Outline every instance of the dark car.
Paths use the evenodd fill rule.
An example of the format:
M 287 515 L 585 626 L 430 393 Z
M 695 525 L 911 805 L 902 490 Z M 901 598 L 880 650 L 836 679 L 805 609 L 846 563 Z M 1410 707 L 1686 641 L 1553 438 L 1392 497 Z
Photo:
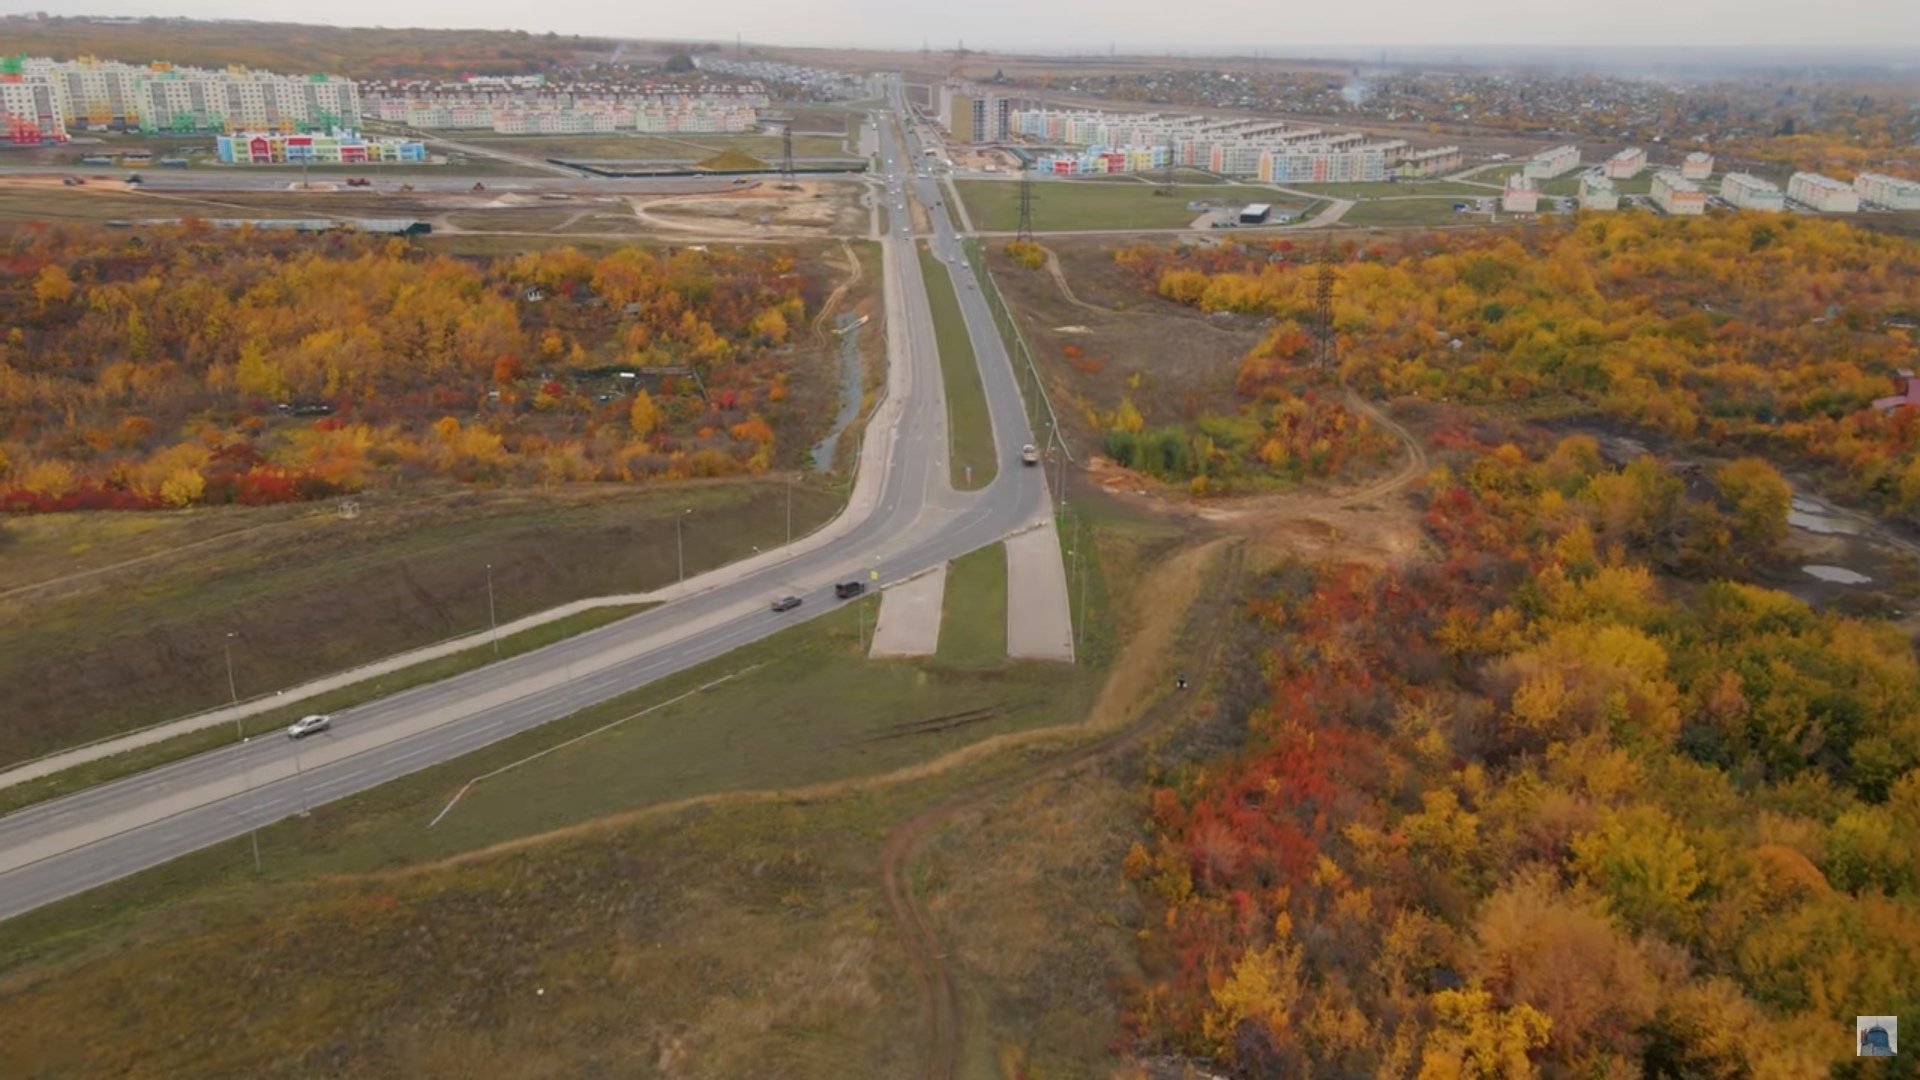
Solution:
M 785 596 L 773 602 L 772 610 L 777 613 L 789 611 L 799 607 L 802 602 L 799 597 L 791 596 Z
M 835 589 L 836 598 L 843 599 L 854 598 L 864 593 L 865 583 L 855 580 L 836 584 Z

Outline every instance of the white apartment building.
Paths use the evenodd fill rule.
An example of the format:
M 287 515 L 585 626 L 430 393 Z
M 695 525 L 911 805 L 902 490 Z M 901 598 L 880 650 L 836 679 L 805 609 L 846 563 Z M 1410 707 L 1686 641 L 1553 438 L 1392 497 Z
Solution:
M 1604 178 L 1614 180 L 1633 179 L 1649 165 L 1645 150 L 1635 147 L 1625 149 L 1611 156 L 1603 165 Z
M 1617 210 L 1619 205 L 1619 194 L 1611 179 L 1601 174 L 1588 173 L 1582 176 L 1578 197 L 1581 208 L 1585 210 L 1604 211 Z
M 1860 196 L 1852 186 L 1817 173 L 1797 172 L 1790 178 L 1786 193 L 1788 198 L 1822 212 L 1841 213 L 1856 213 L 1860 207 Z
M 67 134 L 63 118 L 58 84 L 42 81 L 0 82 L 0 120 L 6 124 L 5 140 L 16 145 L 30 145 L 66 141 Z
M 1539 191 L 1536 180 L 1524 171 L 1510 175 L 1506 183 L 1503 194 L 1502 209 L 1510 213 L 1536 213 L 1538 208 Z
M 489 129 L 506 134 L 594 132 L 625 130 L 664 133 L 747 133 L 758 127 L 758 110 L 768 103 L 757 83 L 726 89 L 662 86 L 639 92 L 587 84 L 552 85 L 531 83 L 532 89 L 475 88 L 473 83 L 444 84 L 407 83 L 366 85 L 366 110 L 380 119 L 426 129 Z
M 1529 178 L 1542 179 L 1557 177 L 1579 167 L 1581 160 L 1580 149 L 1572 144 L 1543 151 L 1535 155 L 1525 163 L 1524 172 Z
M 1662 170 L 1653 179 L 1650 197 L 1666 213 L 1678 216 L 1703 215 L 1706 207 L 1706 194 L 1694 182 L 1684 179 L 1676 171 Z
M 1456 146 L 1448 146 L 1428 150 L 1411 152 L 1404 155 L 1393 168 L 1395 175 L 1405 178 L 1420 178 L 1436 176 L 1460 168 L 1464 161 L 1462 151 Z
M 57 87 L 65 124 L 75 128 L 127 127 L 150 131 L 224 131 L 240 128 L 276 131 L 358 126 L 361 118 L 358 89 L 350 80 L 327 75 L 285 76 L 233 67 L 222 71 L 176 66 L 161 62 L 143 66 L 83 57 L 70 62 L 35 57 L 21 62 L 21 75 L 26 82 L 44 82 Z
M 1720 185 L 1720 195 L 1723 200 L 1737 208 L 1761 211 L 1778 212 L 1785 210 L 1785 194 L 1778 185 L 1746 173 L 1730 173 L 1723 176 Z
M 1696 182 L 1708 179 L 1712 175 L 1714 164 L 1714 156 L 1707 152 L 1698 151 L 1690 153 L 1684 158 L 1679 171 L 1682 178 Z
M 1920 209 L 1920 182 L 1874 173 L 1863 173 L 1856 176 L 1852 184 L 1861 201 L 1894 210 L 1911 210 Z

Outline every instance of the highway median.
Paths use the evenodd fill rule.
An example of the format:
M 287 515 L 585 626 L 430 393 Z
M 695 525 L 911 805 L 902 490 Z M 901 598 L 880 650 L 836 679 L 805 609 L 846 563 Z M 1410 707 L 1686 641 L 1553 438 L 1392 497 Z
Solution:
M 997 462 L 990 413 L 973 347 L 948 268 L 922 246 L 918 250 L 938 347 L 949 416 L 950 481 L 955 490 L 973 490 L 989 485 L 997 474 Z

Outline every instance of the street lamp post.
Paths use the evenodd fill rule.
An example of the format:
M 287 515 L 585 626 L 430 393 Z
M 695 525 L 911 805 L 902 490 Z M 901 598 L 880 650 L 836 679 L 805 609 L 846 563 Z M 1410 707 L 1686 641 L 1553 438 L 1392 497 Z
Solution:
M 676 547 L 679 572 L 679 583 L 684 586 L 685 575 L 683 535 L 682 524 L 684 517 L 691 514 L 691 508 L 685 508 L 680 515 L 675 516 L 676 532 Z
M 789 476 L 786 487 L 786 542 L 789 546 L 792 541 L 792 512 L 793 478 Z
M 497 631 L 497 623 L 491 564 L 486 564 L 486 571 L 490 629 L 494 658 L 499 660 L 499 643 Z
M 237 636 L 237 632 L 228 632 L 223 647 L 230 693 L 231 704 L 238 705 L 237 689 L 235 680 L 231 650 L 232 639 Z

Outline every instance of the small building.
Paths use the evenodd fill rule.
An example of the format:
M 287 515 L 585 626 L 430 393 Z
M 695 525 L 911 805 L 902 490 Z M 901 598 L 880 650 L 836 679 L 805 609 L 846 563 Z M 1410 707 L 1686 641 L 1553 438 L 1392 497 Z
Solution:
M 1697 151 L 1687 154 L 1679 169 L 1681 178 L 1696 182 L 1708 179 L 1713 171 L 1714 159 L 1711 154 L 1701 151 Z
M 1512 213 L 1534 213 L 1538 210 L 1539 189 L 1533 178 L 1524 172 L 1511 175 L 1504 188 L 1502 207 L 1505 211 Z
M 1644 150 L 1635 147 L 1625 149 L 1611 156 L 1603 165 L 1604 178 L 1611 180 L 1633 179 L 1648 166 L 1648 159 Z
M 1860 196 L 1852 186 L 1817 173 L 1797 172 L 1790 178 L 1786 193 L 1788 198 L 1821 212 L 1840 213 L 1854 213 L 1860 209 Z
M 1785 208 L 1785 194 L 1777 185 L 1746 173 L 1729 173 L 1722 177 L 1719 190 L 1721 198 L 1736 208 L 1772 212 L 1782 212 Z
M 1582 177 L 1579 193 L 1579 202 L 1582 210 L 1605 211 L 1617 210 L 1619 205 L 1619 194 L 1612 180 L 1602 175 L 1589 173 Z
M 1271 204 L 1257 203 L 1246 206 L 1241 210 L 1238 219 L 1240 224 L 1247 225 L 1265 224 L 1271 215 Z
M 1853 187 L 1861 201 L 1894 210 L 1911 210 L 1920 209 L 1920 183 L 1912 180 L 1873 173 L 1861 173 L 1854 178 Z
M 1678 216 L 1703 215 L 1706 207 L 1706 193 L 1694 183 L 1681 177 L 1676 171 L 1664 170 L 1655 175 L 1650 192 L 1651 199 L 1666 213 Z
M 1394 175 L 1403 178 L 1421 178 L 1434 176 L 1457 169 L 1462 165 L 1464 158 L 1458 146 L 1446 146 L 1405 155 L 1392 169 Z

